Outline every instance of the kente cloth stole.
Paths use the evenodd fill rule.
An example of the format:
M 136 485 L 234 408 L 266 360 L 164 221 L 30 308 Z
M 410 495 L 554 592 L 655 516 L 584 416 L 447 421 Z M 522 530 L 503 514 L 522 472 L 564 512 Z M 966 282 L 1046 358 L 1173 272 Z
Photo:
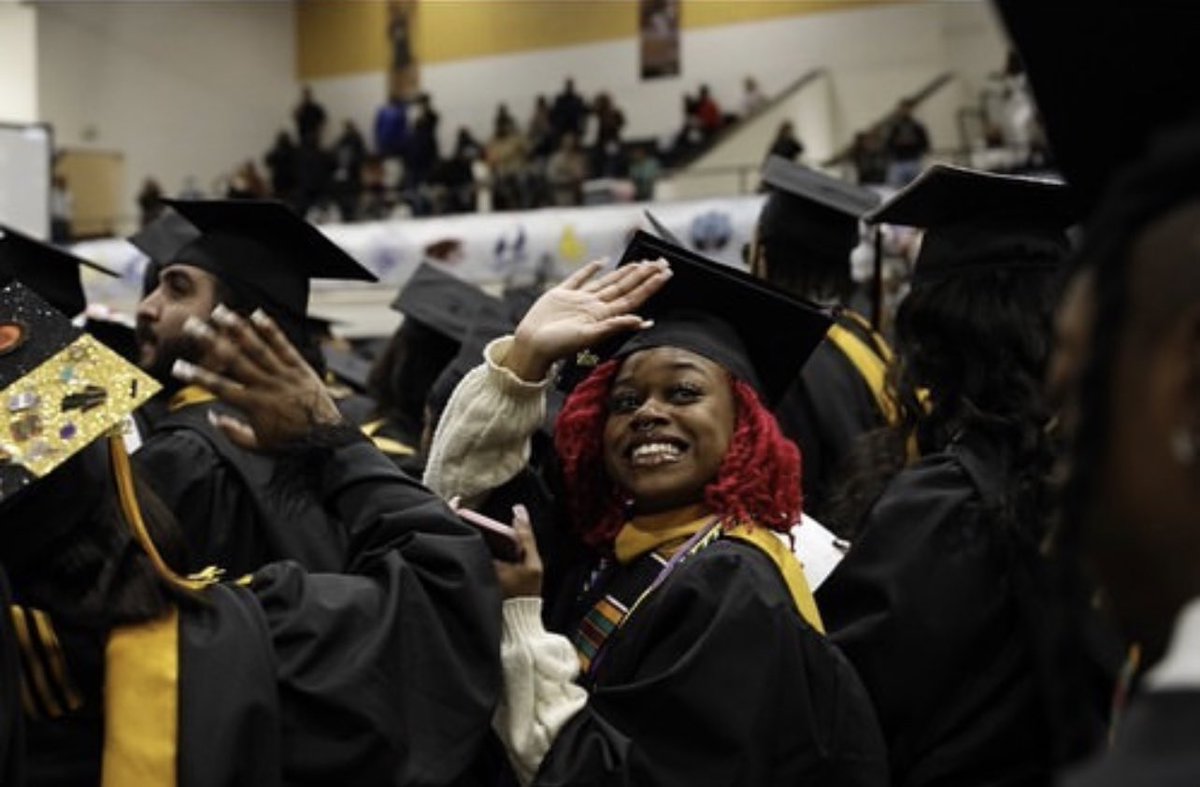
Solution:
M 666 581 L 673 570 L 721 536 L 720 520 L 715 520 L 696 533 L 672 555 L 665 547 L 650 552 L 636 559 L 623 570 L 610 578 L 602 596 L 583 617 L 575 633 L 571 638 L 580 659 L 582 674 L 592 680 L 603 658 L 605 647 L 612 635 L 623 626 L 644 600 Z

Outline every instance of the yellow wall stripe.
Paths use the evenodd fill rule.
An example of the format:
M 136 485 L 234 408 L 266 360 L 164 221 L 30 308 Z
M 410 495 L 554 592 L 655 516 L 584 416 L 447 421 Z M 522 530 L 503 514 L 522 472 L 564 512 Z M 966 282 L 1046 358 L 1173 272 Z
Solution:
M 429 64 L 507 54 L 582 45 L 637 36 L 639 4 L 636 0 L 409 0 L 413 11 L 413 49 L 419 63 Z M 301 0 L 296 4 L 297 72 L 301 81 L 384 70 L 389 66 L 388 3 L 381 0 Z M 682 0 L 681 27 L 687 30 L 891 4 L 913 0 Z

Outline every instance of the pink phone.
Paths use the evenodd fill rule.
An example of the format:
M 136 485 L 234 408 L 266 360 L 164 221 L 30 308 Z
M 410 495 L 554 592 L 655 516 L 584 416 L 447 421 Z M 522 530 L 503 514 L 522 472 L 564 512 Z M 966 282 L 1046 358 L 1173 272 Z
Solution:
M 500 560 L 516 563 L 523 559 L 524 553 L 515 529 L 511 526 L 500 522 L 470 509 L 460 508 L 455 510 L 462 520 L 479 531 L 493 556 Z

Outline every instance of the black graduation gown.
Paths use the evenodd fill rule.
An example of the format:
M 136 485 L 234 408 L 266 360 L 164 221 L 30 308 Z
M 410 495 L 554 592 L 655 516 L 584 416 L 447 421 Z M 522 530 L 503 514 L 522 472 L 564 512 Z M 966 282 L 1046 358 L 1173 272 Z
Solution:
M 370 446 L 359 444 L 339 449 L 325 470 L 322 489 L 347 526 L 351 555 L 346 575 L 308 573 L 293 561 L 266 566 L 245 583 L 215 585 L 205 590 L 203 603 L 180 607 L 177 763 L 179 787 L 266 786 L 290 784 L 429 785 L 457 783 L 484 741 L 499 689 L 499 597 L 485 545 L 439 499 L 394 468 Z M 87 706 L 66 720 L 29 722 L 31 784 L 97 783 L 102 740 L 100 712 Z M 78 639 L 65 629 L 59 633 L 72 672 L 95 671 L 97 647 L 81 655 L 69 646 Z
M 849 457 L 859 436 L 885 425 L 885 421 L 870 387 L 848 356 L 827 337 L 817 347 L 802 368 L 800 373 L 774 409 L 783 434 L 797 443 L 802 453 L 802 483 L 805 513 L 822 520 L 822 510 L 833 490 L 837 474 Z M 869 347 L 874 347 L 876 339 L 855 319 L 843 316 L 836 323 L 859 338 Z
M 178 520 L 187 541 L 191 572 L 216 564 L 235 577 L 277 560 L 295 560 L 311 571 L 341 571 L 345 564 L 346 544 L 344 529 L 330 519 L 311 489 L 310 481 L 301 470 L 275 458 L 242 450 L 208 422 L 208 411 L 233 412 L 226 405 L 210 401 L 191 404 L 164 414 L 154 423 L 154 430 L 133 457 L 139 475 L 146 480 Z
M 1060 784 L 1064 787 L 1191 787 L 1200 784 L 1200 748 L 1197 744 L 1197 734 L 1200 729 L 1200 690 L 1174 690 L 1149 691 L 1135 698 L 1117 730 L 1116 741 L 1111 751 L 1062 779 Z
M 815 594 L 830 636 L 856 668 L 875 705 L 888 747 L 894 784 L 948 786 L 1043 784 L 1050 782 L 1060 728 L 1048 722 L 1051 673 L 1041 606 L 1051 604 L 1050 596 L 1036 589 L 1037 557 L 1017 545 L 1015 537 L 998 529 L 985 510 L 999 504 L 1012 465 L 1002 448 L 981 434 L 972 434 L 896 475 L 874 506 L 849 554 Z
M 801 618 L 775 565 L 757 548 L 743 542 L 721 539 L 683 563 L 611 638 L 586 706 L 559 732 L 534 781 L 534 785 L 637 785 L 647 787 L 681 785 L 887 785 L 885 754 L 870 704 L 852 668 L 830 644 Z

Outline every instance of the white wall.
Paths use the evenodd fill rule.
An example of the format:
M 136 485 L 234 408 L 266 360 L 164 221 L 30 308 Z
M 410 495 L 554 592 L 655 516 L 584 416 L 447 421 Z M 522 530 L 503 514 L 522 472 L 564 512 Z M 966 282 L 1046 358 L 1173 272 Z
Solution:
M 25 123 L 38 120 L 37 83 L 37 19 L 33 7 L 8 0 L 0 0 L 0 122 Z
M 827 129 L 816 128 L 805 110 L 800 126 L 811 162 L 848 143 L 854 131 L 880 118 L 900 98 L 946 70 L 958 76 L 918 113 L 930 129 L 934 147 L 958 147 L 957 108 L 976 97 L 987 73 L 1002 68 L 1005 51 L 1004 37 L 984 0 L 934 1 L 819 14 L 683 32 L 682 77 L 640 81 L 636 39 L 422 66 L 423 87 L 432 93 L 442 116 L 442 143 L 447 145 L 458 125 L 469 125 L 482 139 L 489 135 L 496 103 L 503 100 L 522 124 L 528 119 L 536 94 L 557 94 L 566 75 L 574 76 L 578 88 L 587 95 L 608 89 L 626 115 L 628 137 L 671 135 L 682 125 L 682 95 L 707 82 L 722 107 L 737 109 L 745 75 L 755 75 L 764 91 L 773 94 L 813 67 L 828 68 L 830 85 L 809 90 L 828 90 Z M 375 109 L 385 97 L 386 83 L 381 73 L 315 81 L 314 88 L 334 119 L 355 117 L 368 128 Z
M 143 178 L 154 175 L 169 195 L 177 193 L 187 175 L 195 175 L 204 189 L 247 158 L 260 158 L 280 129 L 291 126 L 290 111 L 296 102 L 294 13 L 289 0 L 260 0 L 256 2 L 58 2 L 37 4 L 38 92 L 41 118 L 53 124 L 59 146 L 118 151 L 125 155 L 124 209 L 132 219 L 136 214 L 135 197 Z

